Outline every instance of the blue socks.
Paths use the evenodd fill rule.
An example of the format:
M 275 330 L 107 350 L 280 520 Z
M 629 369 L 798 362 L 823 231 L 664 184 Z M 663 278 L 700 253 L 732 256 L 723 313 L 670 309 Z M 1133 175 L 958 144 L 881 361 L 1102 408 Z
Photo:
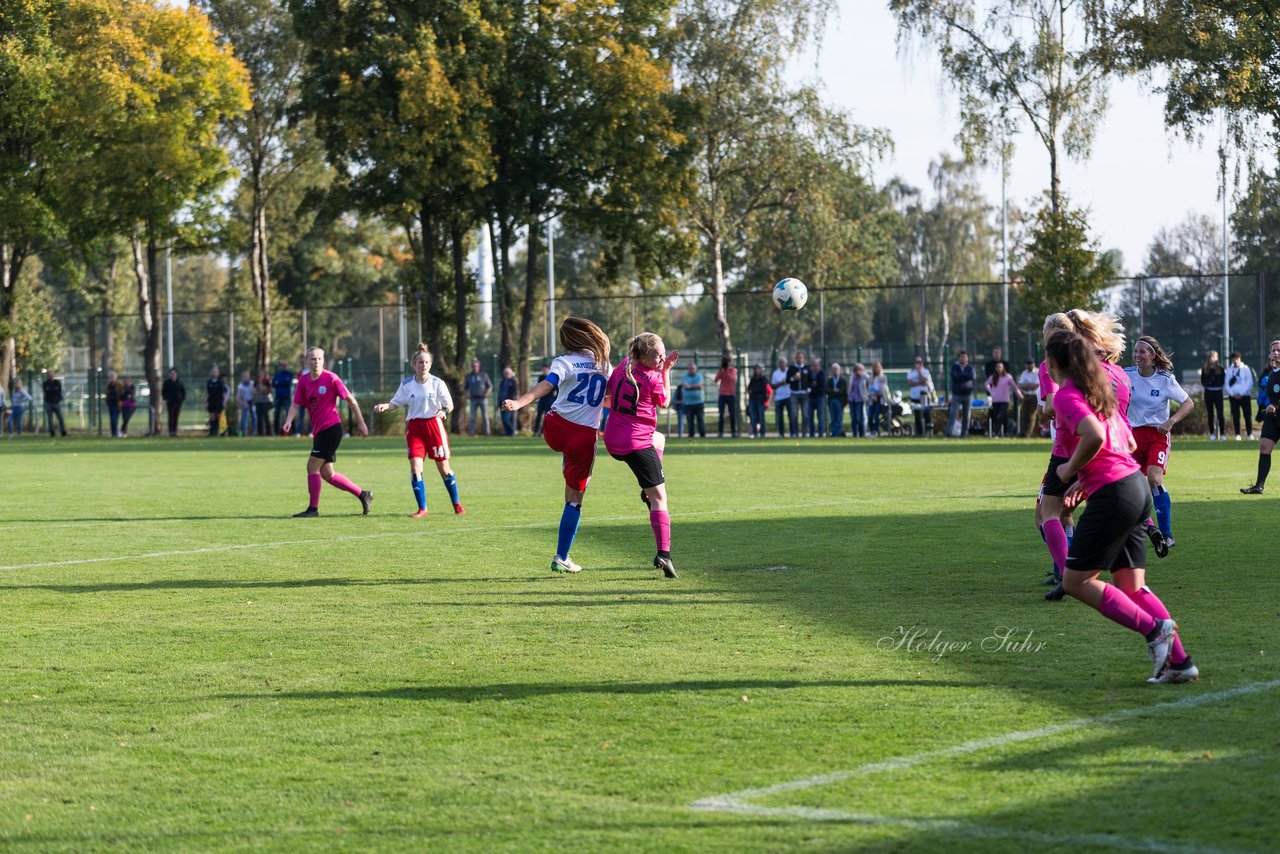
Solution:
M 566 502 L 560 522 L 557 551 L 557 556 L 563 559 L 567 559 L 578 530 L 581 512 L 581 506 Z
M 426 498 L 424 481 L 419 478 L 411 478 L 411 485 L 417 504 L 419 510 L 426 510 Z
M 1162 486 L 1153 488 L 1153 502 L 1156 513 L 1158 527 L 1163 535 L 1167 538 L 1172 538 L 1171 525 L 1171 500 L 1168 491 Z
M 459 503 L 459 496 L 456 477 L 452 474 L 443 477 L 444 484 L 450 496 L 451 502 L 455 505 Z

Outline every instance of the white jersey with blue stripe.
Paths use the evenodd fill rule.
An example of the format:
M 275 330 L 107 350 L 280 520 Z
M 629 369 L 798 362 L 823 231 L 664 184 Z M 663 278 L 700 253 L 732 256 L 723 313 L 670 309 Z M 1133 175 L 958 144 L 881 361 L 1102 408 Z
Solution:
M 405 420 L 432 418 L 453 408 L 453 403 L 446 383 L 441 378 L 429 373 L 424 383 L 419 383 L 414 375 L 407 377 L 402 383 L 390 401 L 395 406 L 405 408 Z
M 1130 381 L 1132 392 L 1128 409 L 1128 417 L 1131 427 L 1158 426 L 1169 418 L 1169 405 L 1170 401 L 1180 404 L 1190 397 L 1169 371 L 1155 370 L 1150 377 L 1143 377 L 1136 366 L 1131 366 L 1124 369 Z
M 551 411 L 570 422 L 595 429 L 599 426 L 606 384 L 610 373 L 610 365 L 598 366 L 594 355 L 585 351 L 558 356 L 553 362 L 545 380 L 557 388 L 557 395 Z

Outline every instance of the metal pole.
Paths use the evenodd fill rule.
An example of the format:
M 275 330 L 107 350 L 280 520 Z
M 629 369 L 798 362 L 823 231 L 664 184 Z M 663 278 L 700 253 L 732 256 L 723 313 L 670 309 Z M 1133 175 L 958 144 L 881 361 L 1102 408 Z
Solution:
M 167 244 L 165 249 L 166 263 L 166 285 L 167 343 L 168 363 L 170 368 L 175 365 L 173 333 L 173 307 L 172 282 L 171 244 Z
M 554 236 L 553 218 L 549 218 L 547 222 L 547 264 L 548 286 L 548 308 L 544 333 L 544 353 L 548 358 L 552 352 L 552 329 L 555 324 L 556 311 L 555 302 Z
M 1222 208 L 1223 296 L 1223 336 L 1222 353 L 1229 353 L 1231 349 L 1229 306 L 1229 251 L 1228 240 L 1229 228 L 1228 213 L 1226 116 L 1225 109 L 1222 115 L 1220 151 Z
M 1002 294 L 1002 352 L 1007 353 L 1009 340 L 1009 292 L 1007 248 L 1008 231 L 1007 224 L 1007 146 L 1002 146 L 1001 173 L 1001 272 Z
M 824 369 L 827 365 L 827 358 L 825 334 L 825 291 L 819 289 L 820 350 L 821 349 Z
M 309 346 L 308 321 L 308 311 L 305 306 L 302 310 L 302 344 L 303 354 L 305 354 Z M 402 339 L 402 353 L 403 351 L 403 341 Z
M 233 383 L 236 373 L 235 350 L 235 312 L 229 312 L 229 353 L 228 376 Z
M 1138 332 L 1139 336 L 1145 334 L 1145 279 L 1138 279 L 1138 286 L 1139 330 Z
M 378 385 L 379 391 L 383 386 L 383 380 L 385 373 L 385 353 L 384 330 L 384 307 L 380 306 L 378 310 L 379 361 L 379 380 Z

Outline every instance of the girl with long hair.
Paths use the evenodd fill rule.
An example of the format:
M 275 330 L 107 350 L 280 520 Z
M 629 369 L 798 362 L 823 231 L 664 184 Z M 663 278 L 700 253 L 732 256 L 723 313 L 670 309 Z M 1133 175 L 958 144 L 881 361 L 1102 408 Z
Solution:
M 559 339 L 565 352 L 554 360 L 546 376 L 522 396 L 502 402 L 501 407 L 508 412 L 514 412 L 555 392 L 555 400 L 543 423 L 543 438 L 549 448 L 562 454 L 565 502 L 560 522 L 557 547 L 549 568 L 554 572 L 578 573 L 582 567 L 572 560 L 569 554 L 578 530 L 584 495 L 592 473 L 606 387 L 610 372 L 610 341 L 601 328 L 588 319 L 570 316 L 559 327 Z
M 1200 376 L 1208 418 L 1208 433 L 1211 441 L 1226 439 L 1225 428 L 1224 395 L 1226 372 L 1221 362 L 1219 352 L 1215 350 L 1210 350 L 1200 372 Z
M 679 357 L 677 350 L 667 354 L 662 339 L 654 333 L 643 332 L 628 341 L 626 357 L 610 376 L 607 385 L 612 407 L 604 435 L 605 447 L 614 458 L 626 463 L 634 473 L 641 488 L 641 498 L 648 507 L 657 550 L 653 563 L 668 578 L 677 578 L 670 552 L 670 525 L 662 460 L 665 437 L 656 430 L 658 408 L 667 405 L 671 395 L 670 370 Z
M 1171 428 L 1193 410 L 1194 402 L 1173 376 L 1171 359 L 1154 337 L 1143 335 L 1135 343 L 1133 353 L 1134 365 L 1125 369 L 1132 387 L 1132 396 L 1128 408 L 1128 419 L 1137 443 L 1135 459 L 1147 477 L 1152 493 L 1158 527 L 1163 537 L 1166 550 L 1175 545 L 1171 523 L 1171 498 L 1163 483 L 1171 446 Z M 1179 404 L 1178 409 L 1170 416 L 1168 403 L 1172 400 Z
M 1103 369 L 1090 342 L 1073 332 L 1063 330 L 1051 333 L 1045 346 L 1050 373 L 1060 386 L 1055 395 L 1055 415 L 1058 429 L 1075 437 L 1074 451 L 1055 471 L 1059 480 L 1072 483 L 1063 499 L 1069 506 L 1089 496 L 1067 558 L 1064 585 L 1067 594 L 1100 612 L 1103 616 L 1145 637 L 1152 664 L 1151 684 L 1195 682 L 1200 673 L 1181 645 L 1177 624 L 1145 581 L 1146 543 L 1142 525 L 1150 512 L 1151 494 L 1131 453 L 1137 446 L 1127 425 L 1120 416 L 1110 376 Z M 1097 578 L 1104 571 L 1112 575 L 1110 585 Z
M 1275 444 L 1280 438 L 1280 415 L 1276 412 L 1280 404 L 1280 340 L 1275 340 L 1269 344 L 1269 360 L 1265 371 L 1260 379 L 1259 407 L 1262 424 L 1259 442 L 1259 456 L 1257 466 L 1257 475 L 1254 485 L 1240 490 L 1245 494 L 1263 494 L 1265 482 L 1271 466 L 1271 457 Z
M 459 499 L 457 480 L 449 462 L 451 454 L 445 424 L 448 413 L 453 409 L 453 401 L 446 382 L 430 373 L 433 358 L 426 344 L 419 343 L 413 358 L 414 374 L 403 381 L 389 402 L 376 404 L 372 409 L 375 414 L 405 406 L 406 441 L 411 472 L 411 487 L 418 508 L 411 518 L 427 518 L 428 513 L 423 471 L 425 458 L 430 457 L 435 463 L 454 508 L 455 516 L 466 513 Z

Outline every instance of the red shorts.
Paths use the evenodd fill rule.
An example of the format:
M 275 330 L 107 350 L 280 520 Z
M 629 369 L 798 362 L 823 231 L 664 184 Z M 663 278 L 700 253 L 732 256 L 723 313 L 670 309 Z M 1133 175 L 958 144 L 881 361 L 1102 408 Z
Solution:
M 563 454 L 563 475 L 567 486 L 579 492 L 585 491 L 590 479 L 596 452 L 597 432 L 594 428 L 577 424 L 559 416 L 551 411 L 543 421 L 543 434 L 547 447 Z
M 1145 475 L 1151 466 L 1157 467 L 1163 471 L 1167 471 L 1167 464 L 1170 447 L 1170 435 L 1160 432 L 1155 426 L 1144 426 L 1134 428 L 1133 433 L 1137 447 L 1133 455 L 1134 459 L 1140 466 Z
M 409 458 L 428 458 L 438 461 L 449 460 L 450 452 L 447 436 L 438 417 L 416 418 L 406 422 L 406 438 Z

